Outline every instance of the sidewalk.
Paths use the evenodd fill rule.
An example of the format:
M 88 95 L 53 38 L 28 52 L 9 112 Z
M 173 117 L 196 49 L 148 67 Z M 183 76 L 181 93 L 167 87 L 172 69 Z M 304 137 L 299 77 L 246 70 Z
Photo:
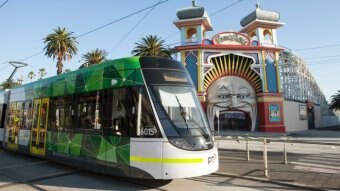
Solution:
M 234 140 L 220 140 L 219 146 L 220 160 L 220 168 L 218 173 L 230 176 L 240 176 L 246 179 L 250 179 L 284 185 L 289 185 L 304 190 L 340 190 L 340 146 L 337 144 L 340 143 L 340 131 L 328 131 L 312 130 L 314 131 L 295 132 L 292 136 L 301 143 L 296 143 L 294 148 L 291 144 L 288 148 L 288 164 L 283 164 L 283 155 L 282 148 L 272 146 L 268 153 L 268 171 L 269 177 L 264 177 L 263 147 L 263 143 L 259 142 L 255 144 L 255 142 L 249 142 L 250 148 L 250 161 L 246 161 L 246 153 L 244 143 L 239 143 Z M 243 132 L 243 136 L 249 133 L 249 136 L 264 137 L 279 137 L 284 134 L 266 134 L 258 132 L 252 133 L 247 132 Z M 242 132 L 221 132 L 225 136 L 242 136 Z M 322 145 L 323 142 L 332 139 L 335 145 Z

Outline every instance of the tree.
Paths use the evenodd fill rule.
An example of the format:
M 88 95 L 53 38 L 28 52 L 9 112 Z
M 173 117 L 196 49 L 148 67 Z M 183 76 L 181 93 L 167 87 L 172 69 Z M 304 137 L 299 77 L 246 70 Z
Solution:
M 165 47 L 164 42 L 166 42 L 155 35 L 149 35 L 147 36 L 142 38 L 139 42 L 135 43 L 136 47 L 132 50 L 131 54 L 135 56 L 149 56 L 167 58 L 171 58 L 171 55 L 170 50 Z
M 0 87 L 2 87 L 2 89 L 9 89 L 20 85 L 20 83 L 18 82 L 16 82 L 12 80 L 7 80 L 3 82 L 0 84 Z
M 340 110 L 340 90 L 338 90 L 338 92 L 336 94 L 332 95 L 331 100 L 331 104 L 330 102 L 329 108 L 333 110 Z
M 33 78 L 35 78 L 36 74 L 32 71 L 31 70 L 28 74 L 28 78 L 32 81 Z
M 22 85 L 22 82 L 25 81 L 21 78 L 18 78 L 17 81 L 19 85 Z
M 72 71 L 69 69 L 65 69 L 63 73 L 67 73 Z
M 47 73 L 45 69 L 46 68 L 40 68 L 38 73 L 40 76 L 39 80 L 40 79 L 42 79 Z
M 97 48 L 83 55 L 82 57 L 84 61 L 84 64 L 81 65 L 80 68 L 89 67 L 91 65 L 100 63 L 106 60 L 106 57 L 108 53 L 104 50 L 101 50 Z
M 58 75 L 62 73 L 63 71 L 63 64 L 62 62 L 66 60 L 70 60 L 77 52 L 77 46 L 78 42 L 76 41 L 76 37 L 72 36 L 73 32 L 69 32 L 66 28 L 62 28 L 58 27 L 57 29 L 54 29 L 54 33 L 48 34 L 47 37 L 43 39 L 45 44 L 44 50 L 46 50 L 45 55 L 46 55 L 53 58 L 53 61 L 57 56 L 57 73 Z

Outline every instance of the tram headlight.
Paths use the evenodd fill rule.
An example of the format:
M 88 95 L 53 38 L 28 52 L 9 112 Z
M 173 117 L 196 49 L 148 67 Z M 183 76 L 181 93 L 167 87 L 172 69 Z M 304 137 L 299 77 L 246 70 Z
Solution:
M 188 150 L 194 150 L 194 148 L 190 145 L 182 138 L 173 138 L 169 139 L 169 142 L 176 147 L 181 149 Z

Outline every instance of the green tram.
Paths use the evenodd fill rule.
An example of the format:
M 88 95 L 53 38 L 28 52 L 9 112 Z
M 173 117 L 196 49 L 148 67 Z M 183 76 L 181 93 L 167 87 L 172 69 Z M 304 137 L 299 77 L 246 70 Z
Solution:
M 88 170 L 119 176 L 150 179 L 168 179 L 190 177 L 203 175 L 218 171 L 218 152 L 213 143 L 212 136 L 192 82 L 186 70 L 182 64 L 174 60 L 148 57 L 130 57 L 109 61 L 72 72 L 40 80 L 5 91 L 0 92 L 0 142 L 5 149 L 40 157 L 50 160 Z

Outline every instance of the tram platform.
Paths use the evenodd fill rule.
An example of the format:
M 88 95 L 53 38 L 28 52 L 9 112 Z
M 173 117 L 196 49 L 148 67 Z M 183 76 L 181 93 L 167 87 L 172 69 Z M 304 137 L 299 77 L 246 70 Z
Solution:
M 314 130 L 289 133 L 293 140 L 287 144 L 287 164 L 284 164 L 284 158 L 282 150 L 282 142 L 273 142 L 268 144 L 268 176 L 266 177 L 264 173 L 263 144 L 260 138 L 274 139 L 284 136 L 284 134 L 272 133 L 271 134 L 258 132 L 253 133 L 247 132 L 237 132 L 233 131 L 221 132 L 220 136 L 228 138 L 219 140 L 218 147 L 219 145 L 220 167 L 217 173 L 225 176 L 234 177 L 235 179 L 254 180 L 244 182 L 249 183 L 260 182 L 265 183 L 276 184 L 284 186 L 288 186 L 297 190 L 340 190 L 340 133 L 337 129 L 329 130 Z M 253 137 L 253 142 L 249 141 L 250 152 L 250 161 L 247 160 L 247 153 L 245 149 L 244 140 L 241 139 L 246 136 Z M 251 188 L 256 189 L 256 185 L 247 185 Z

